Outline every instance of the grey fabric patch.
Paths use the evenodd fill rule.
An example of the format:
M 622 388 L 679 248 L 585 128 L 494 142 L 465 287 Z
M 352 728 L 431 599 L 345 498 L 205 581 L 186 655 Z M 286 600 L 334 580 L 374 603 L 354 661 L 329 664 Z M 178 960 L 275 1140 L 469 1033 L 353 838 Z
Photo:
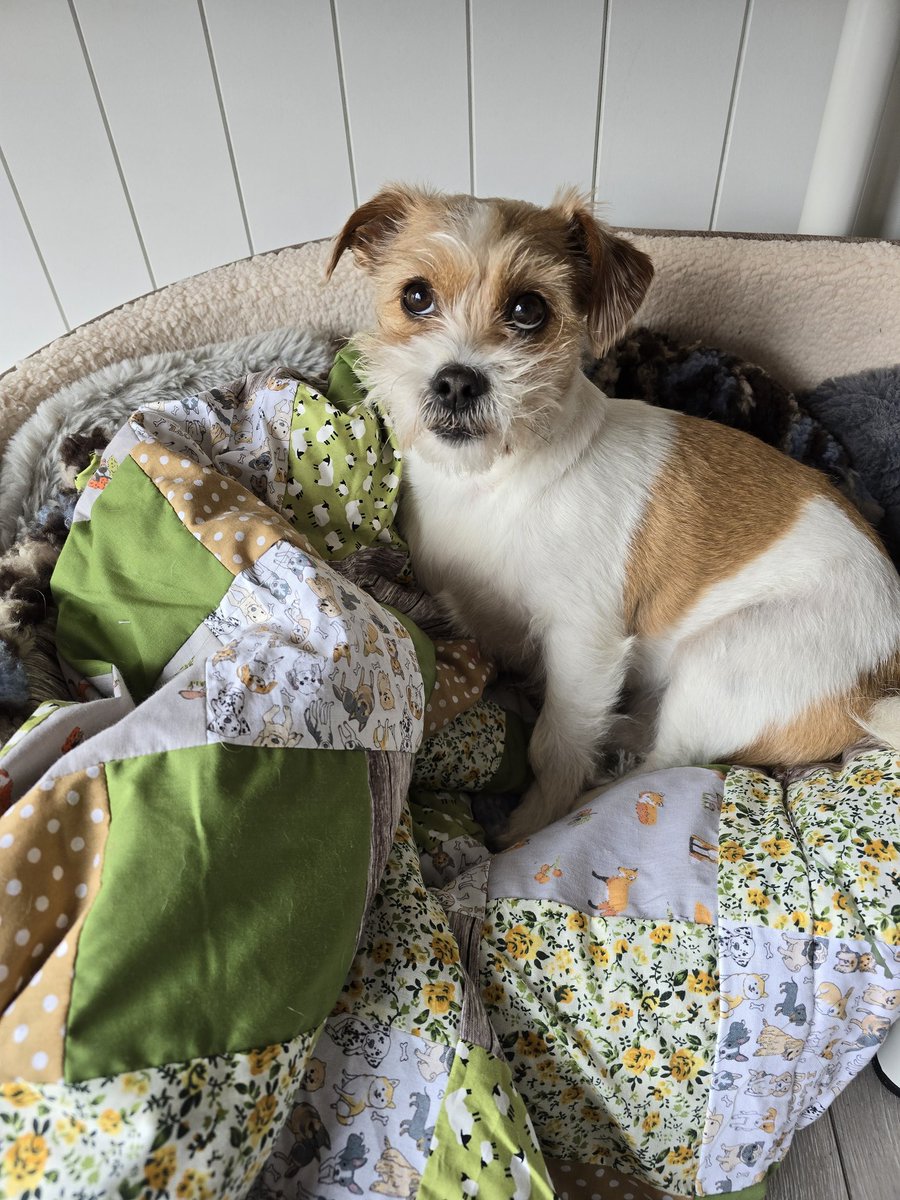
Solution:
M 558 901 L 588 915 L 695 921 L 698 903 L 715 919 L 717 908 L 718 828 L 723 792 L 723 774 L 708 768 L 677 768 L 630 777 L 584 797 L 576 811 L 525 841 L 521 846 L 494 857 L 488 879 L 488 899 L 515 898 Z
M 363 925 L 382 878 L 400 818 L 403 804 L 408 794 L 413 768 L 414 754 L 401 752 L 367 751 L 368 778 L 372 804 L 372 819 L 369 867 Z
M 459 1039 L 483 1047 L 488 1052 L 502 1058 L 503 1051 L 496 1033 L 489 1019 L 480 995 L 479 978 L 479 962 L 482 920 L 458 910 L 449 913 L 450 928 L 458 944 L 461 964 L 467 978 L 463 998 L 459 1029 Z

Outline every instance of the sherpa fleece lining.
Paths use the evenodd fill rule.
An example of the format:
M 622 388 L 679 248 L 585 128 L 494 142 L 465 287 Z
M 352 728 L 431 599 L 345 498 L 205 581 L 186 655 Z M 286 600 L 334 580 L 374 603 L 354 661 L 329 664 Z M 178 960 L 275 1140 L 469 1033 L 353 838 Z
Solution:
M 895 363 L 900 354 L 900 242 L 644 233 L 634 239 L 654 260 L 657 274 L 637 321 L 687 342 L 697 339 L 758 363 L 793 390 L 811 388 L 827 377 Z M 348 335 L 372 323 L 371 294 L 366 280 L 347 254 L 328 284 L 323 277 L 330 244 L 322 240 L 249 258 L 164 287 L 83 325 L 34 354 L 0 379 L 0 448 L 45 397 L 103 365 L 149 353 L 182 349 L 291 326 Z

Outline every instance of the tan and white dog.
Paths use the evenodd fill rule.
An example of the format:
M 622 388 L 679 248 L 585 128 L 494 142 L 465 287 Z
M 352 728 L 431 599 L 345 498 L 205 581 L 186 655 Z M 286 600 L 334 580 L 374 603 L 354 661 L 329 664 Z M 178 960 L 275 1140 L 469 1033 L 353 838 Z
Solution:
M 460 627 L 508 667 L 543 671 L 545 699 L 529 750 L 536 781 L 513 816 L 509 843 L 564 814 L 593 777 L 595 760 L 625 688 L 652 702 L 654 715 L 646 770 L 713 760 L 788 766 L 830 758 L 866 736 L 900 748 L 900 699 L 890 695 L 900 681 L 900 579 L 873 532 L 824 478 L 742 432 L 631 400 L 607 398 L 580 371 L 586 332 L 596 354 L 612 346 L 642 302 L 654 272 L 647 256 L 601 223 L 577 192 L 563 192 L 547 209 L 509 200 L 449 196 L 393 185 L 356 210 L 335 242 L 329 272 L 348 248 L 374 280 L 378 329 L 360 339 L 362 367 L 372 400 L 387 410 L 405 457 L 403 527 L 421 584 L 445 600 Z

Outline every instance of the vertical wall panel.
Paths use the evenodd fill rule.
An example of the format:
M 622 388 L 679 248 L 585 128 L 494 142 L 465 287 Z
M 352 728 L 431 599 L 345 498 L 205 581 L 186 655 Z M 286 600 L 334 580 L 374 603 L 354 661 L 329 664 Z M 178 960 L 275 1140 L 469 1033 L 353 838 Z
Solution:
M 846 8 L 846 0 L 754 0 L 747 34 L 744 61 L 734 107 L 731 136 L 724 164 L 714 228 L 725 230 L 771 232 L 797 232 Z
M 252 5 L 235 3 L 231 0 L 204 0 L 208 25 L 254 250 L 258 252 L 333 234 L 354 204 L 330 5 L 318 0 L 258 0 Z
M 745 9 L 744 0 L 609 0 L 606 65 L 602 104 L 597 196 L 609 203 L 609 218 L 614 224 L 668 228 L 707 228 L 712 210 Z
M 75 5 L 146 248 L 157 282 L 163 284 L 250 253 L 199 10 L 194 0 L 115 0 L 78 0 Z M 247 71 L 257 63 L 264 73 L 261 86 L 270 86 L 271 70 L 262 47 L 248 47 Z
M 589 191 L 592 181 L 605 0 L 574 0 L 558 5 L 541 0 L 476 0 L 472 7 L 473 114 L 476 194 L 507 195 L 546 204 L 559 184 L 575 184 Z
M 854 234 L 862 206 L 868 207 L 867 193 L 882 172 L 893 175 L 900 166 L 900 82 L 900 4 L 895 0 L 848 0 L 808 181 L 798 232 Z M 869 231 L 883 231 L 877 220 Z
M 900 58 L 898 58 L 893 73 L 892 82 L 882 116 L 871 159 L 869 172 L 859 205 L 855 224 L 851 231 L 854 235 L 900 240 L 900 117 Z
M 5 171 L 0 164 L 0 372 L 65 331 L 64 323 Z
M 40 3 L 16 2 L 0 5 L 0 144 L 69 322 L 75 325 L 149 289 L 151 284 L 66 0 L 44 0 Z
M 389 180 L 424 183 L 454 191 L 469 191 L 468 79 L 465 0 L 336 0 L 353 156 L 359 197 L 364 200 Z

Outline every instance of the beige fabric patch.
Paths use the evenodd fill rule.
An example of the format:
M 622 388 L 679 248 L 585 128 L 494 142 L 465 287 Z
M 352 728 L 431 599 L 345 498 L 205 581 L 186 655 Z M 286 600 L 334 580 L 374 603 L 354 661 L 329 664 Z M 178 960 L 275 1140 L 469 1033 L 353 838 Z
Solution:
M 0 818 L 0 886 L 3 890 L 0 938 L 0 1082 L 20 1077 L 41 1083 L 62 1080 L 65 1024 L 70 1000 L 76 948 L 83 923 L 99 888 L 104 847 L 109 829 L 109 805 L 103 767 L 95 766 L 36 785 Z
M 233 575 L 237 576 L 279 541 L 286 540 L 307 553 L 314 553 L 308 541 L 241 483 L 153 442 L 143 442 L 132 448 L 131 457 L 154 484 L 186 527 Z
M 425 724 L 425 736 L 430 736 L 446 726 L 460 713 L 474 706 L 481 697 L 487 684 L 494 676 L 494 665 L 482 659 L 475 642 L 470 639 L 448 642 L 440 642 L 435 644 L 436 666 L 435 686 L 426 707 Z
M 639 1179 L 624 1175 L 611 1168 L 595 1164 L 545 1158 L 545 1163 L 559 1200 L 623 1200 L 626 1196 L 634 1200 L 675 1200 L 669 1194 Z

